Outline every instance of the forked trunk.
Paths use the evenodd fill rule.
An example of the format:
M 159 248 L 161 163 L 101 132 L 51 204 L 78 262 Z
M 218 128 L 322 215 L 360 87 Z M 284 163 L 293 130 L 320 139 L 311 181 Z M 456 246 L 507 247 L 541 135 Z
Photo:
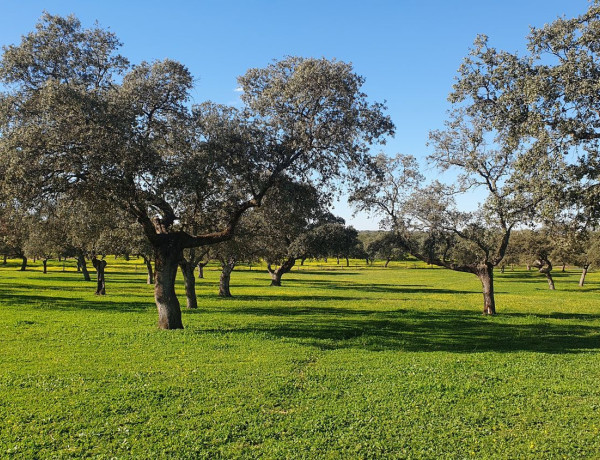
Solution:
M 198 270 L 198 277 L 199 279 L 203 279 L 204 277 L 204 268 L 208 263 L 208 261 L 204 262 L 199 262 L 197 266 Z
M 229 258 L 231 259 L 221 261 L 222 270 L 220 275 L 219 290 L 219 296 L 224 297 L 232 297 L 230 290 L 230 280 L 231 274 L 235 267 L 236 261 L 234 258 Z
M 543 258 L 538 260 L 535 265 L 538 269 L 540 273 L 544 274 L 547 280 L 550 290 L 555 290 L 555 285 L 551 273 L 553 266 L 551 262 L 547 258 Z
M 272 269 L 271 265 L 268 263 L 267 269 L 271 276 L 271 286 L 281 286 L 281 280 L 283 275 L 291 270 L 295 264 L 296 259 L 292 257 L 287 259 L 276 269 Z
M 91 278 L 89 273 L 87 269 L 87 266 L 85 258 L 82 252 L 77 255 L 77 262 L 78 266 L 82 273 L 85 281 L 91 281 Z
M 28 258 L 24 255 L 21 256 L 22 261 L 21 268 L 20 266 L 20 271 L 26 271 L 28 259 L 26 259 Z
M 486 315 L 496 315 L 493 279 L 493 264 L 485 264 L 477 267 L 476 273 L 482 284 L 482 289 L 484 301 L 483 314 Z
M 274 269 L 276 270 L 269 270 L 269 272 L 271 276 L 271 286 L 281 286 L 281 279 L 283 275 L 283 272 L 278 269 Z
M 183 277 L 186 296 L 186 307 L 189 309 L 198 309 L 195 287 L 195 276 L 194 274 L 195 266 L 191 263 L 183 258 L 179 263 Z
M 182 250 L 173 237 L 162 241 L 159 245 L 155 246 L 155 273 L 154 294 L 159 317 L 158 326 L 161 329 L 183 329 L 180 305 L 175 292 L 175 283 L 179 261 L 182 256 Z
M 95 294 L 98 295 L 106 295 L 105 288 L 105 268 L 107 264 L 106 260 L 102 259 L 98 259 L 95 257 L 92 258 L 92 263 L 97 273 L 97 288 Z
M 587 264 L 583 266 L 582 272 L 579 283 L 579 286 L 582 287 L 584 286 L 586 276 L 589 268 L 589 264 Z

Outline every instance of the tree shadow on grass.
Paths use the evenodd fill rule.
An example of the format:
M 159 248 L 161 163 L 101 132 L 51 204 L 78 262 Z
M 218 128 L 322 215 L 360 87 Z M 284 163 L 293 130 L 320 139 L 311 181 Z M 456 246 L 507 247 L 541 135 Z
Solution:
M 356 290 L 369 292 L 382 293 L 395 293 L 399 294 L 406 293 L 431 294 L 481 294 L 481 289 L 466 290 L 437 288 L 426 285 L 391 284 L 384 284 L 380 283 L 376 284 L 344 282 L 337 282 L 329 280 L 308 280 L 303 282 L 302 280 L 293 280 L 309 287 L 311 286 L 319 289 L 336 290 Z
M 97 297 L 92 300 L 74 297 L 70 297 L 51 295 L 42 295 L 26 293 L 17 293 L 8 290 L 0 289 L 0 304 L 14 305 L 22 307 L 25 306 L 30 308 L 65 311 L 68 310 L 94 310 L 110 312 L 138 312 L 145 311 L 149 309 L 155 309 L 155 305 L 147 297 L 137 296 L 140 297 L 140 301 L 134 301 L 110 300 L 110 297 Z M 127 297 L 132 297 L 128 293 Z
M 226 331 L 236 333 L 259 332 L 275 338 L 296 339 L 306 344 L 326 350 L 343 349 L 363 349 L 375 351 L 446 352 L 464 353 L 483 352 L 512 352 L 525 351 L 545 353 L 573 353 L 600 351 L 600 331 L 597 325 L 574 323 L 574 320 L 589 320 L 591 315 L 573 315 L 549 314 L 547 318 L 561 320 L 557 322 L 540 322 L 534 318 L 530 320 L 522 315 L 509 314 L 491 318 L 483 317 L 475 312 L 459 310 L 436 310 L 420 311 L 404 310 L 386 311 L 307 307 L 295 308 L 256 308 L 226 308 L 221 311 L 237 315 L 272 316 L 273 320 L 248 327 Z M 520 318 L 520 322 L 515 324 L 514 317 Z M 201 334 L 207 330 L 197 330 Z M 211 332 L 220 332 L 217 328 Z M 592 319 L 600 320 L 600 316 Z

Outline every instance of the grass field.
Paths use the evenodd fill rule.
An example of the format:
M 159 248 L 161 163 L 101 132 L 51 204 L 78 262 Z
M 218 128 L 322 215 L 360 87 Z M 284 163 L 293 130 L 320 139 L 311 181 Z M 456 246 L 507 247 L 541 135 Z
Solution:
M 498 316 L 483 318 L 480 285 L 475 276 L 403 263 L 391 268 L 305 266 L 284 276 L 282 288 L 269 287 L 269 276 L 256 268 L 232 273 L 232 299 L 217 298 L 218 270 L 211 266 L 197 286 L 200 309 L 183 313 L 184 331 L 161 331 L 156 328 L 157 315 L 141 262 L 110 259 L 107 269 L 107 297 L 94 297 L 95 283 L 83 281 L 70 263 L 64 273 L 58 263 L 44 276 L 38 264 L 25 273 L 17 272 L 17 260 L 0 269 L 0 458 L 340 458 L 600 458 L 600 273 L 591 273 L 586 288 L 577 287 L 579 272 L 556 273 L 556 291 L 550 292 L 543 276 L 523 269 L 496 275 Z M 178 286 L 184 306 L 183 285 Z

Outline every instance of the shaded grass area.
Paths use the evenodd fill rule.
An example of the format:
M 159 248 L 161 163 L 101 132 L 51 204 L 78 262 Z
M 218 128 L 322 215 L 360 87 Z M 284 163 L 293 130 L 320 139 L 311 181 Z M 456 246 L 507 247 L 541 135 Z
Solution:
M 134 261 L 108 261 L 106 298 L 93 296 L 95 284 L 82 281 L 79 274 L 55 265 L 45 277 L 37 268 L 20 274 L 14 266 L 0 267 L 0 438 L 0 457 L 30 458 L 34 457 L 241 458 L 598 458 L 600 454 L 600 361 L 600 303 L 597 295 L 600 279 L 594 272 L 585 288 L 577 288 L 578 273 L 574 270 L 557 277 L 557 292 L 548 291 L 543 276 L 522 270 L 497 275 L 498 317 L 480 316 L 482 298 L 476 277 L 437 269 L 369 268 L 302 267 L 285 276 L 281 288 L 269 287 L 269 276 L 255 268 L 233 272 L 232 299 L 216 298 L 218 271 L 210 266 L 204 280 L 198 280 L 199 310 L 184 312 L 184 331 L 158 331 L 151 289 Z M 183 301 L 182 284 L 177 285 Z

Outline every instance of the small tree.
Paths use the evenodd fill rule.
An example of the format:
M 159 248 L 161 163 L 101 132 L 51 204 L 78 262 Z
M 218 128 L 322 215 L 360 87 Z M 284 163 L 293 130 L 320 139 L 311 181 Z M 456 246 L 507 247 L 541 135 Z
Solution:
M 358 188 L 351 198 L 357 209 L 375 212 L 384 217 L 382 224 L 391 231 L 406 250 L 423 261 L 453 270 L 475 274 L 482 283 L 484 302 L 483 314 L 496 314 L 493 278 L 493 270 L 504 258 L 514 225 L 529 221 L 542 198 L 539 194 L 525 187 L 527 181 L 536 180 L 536 168 L 527 179 L 515 172 L 522 153 L 520 145 L 496 130 L 482 114 L 475 103 L 468 110 L 458 109 L 452 113 L 444 131 L 433 131 L 429 136 L 435 152 L 428 159 L 442 171 L 458 169 L 458 188 L 437 183 L 421 186 L 422 178 L 413 157 L 399 155 L 392 159 L 381 156 L 377 163 L 382 174 L 373 177 L 367 185 Z M 454 197 L 457 193 L 477 188 L 483 191 L 485 199 L 475 212 L 463 212 L 457 209 Z
M 372 260 L 379 259 L 385 260 L 384 268 L 387 268 L 390 261 L 396 261 L 405 259 L 407 255 L 405 250 L 394 235 L 390 233 L 383 233 L 369 243 L 366 250 Z

